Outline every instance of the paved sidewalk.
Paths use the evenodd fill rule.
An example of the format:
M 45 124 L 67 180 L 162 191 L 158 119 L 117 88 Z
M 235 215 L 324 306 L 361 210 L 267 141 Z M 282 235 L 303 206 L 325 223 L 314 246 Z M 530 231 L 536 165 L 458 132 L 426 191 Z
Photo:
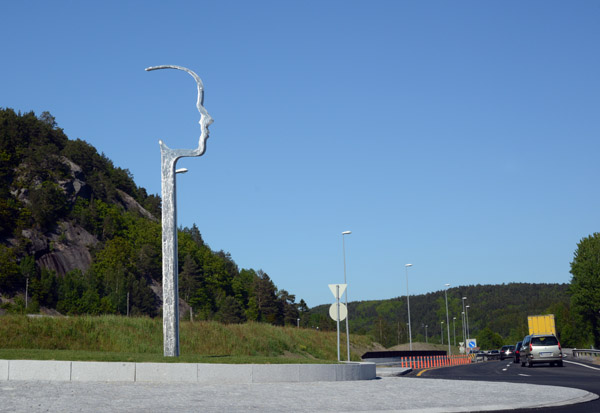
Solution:
M 457 381 L 402 377 L 383 377 L 375 380 L 344 382 L 233 384 L 120 383 L 94 382 L 0 381 L 0 412 L 7 412 L 176 412 L 244 412 L 248 411 L 275 412 L 437 412 L 490 411 L 494 410 L 569 404 L 588 400 L 595 397 L 586 391 L 568 388 L 530 385 L 531 389 L 523 390 L 523 384 Z M 526 391 L 529 396 L 527 402 L 519 401 L 509 395 L 517 391 Z M 470 388 L 477 387 L 477 392 L 469 392 Z

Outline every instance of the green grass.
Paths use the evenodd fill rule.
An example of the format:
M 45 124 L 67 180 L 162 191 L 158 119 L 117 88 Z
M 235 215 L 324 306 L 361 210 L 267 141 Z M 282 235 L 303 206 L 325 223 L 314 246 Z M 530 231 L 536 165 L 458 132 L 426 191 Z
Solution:
M 292 327 L 280 327 L 259 323 L 234 324 L 226 325 L 215 322 L 180 322 L 180 342 L 181 356 L 177 358 L 163 357 L 163 338 L 162 319 L 107 316 L 93 317 L 89 316 L 69 317 L 30 317 L 18 315 L 0 316 L 0 359 L 22 359 L 100 361 L 160 362 L 229 363 L 320 363 L 337 361 L 336 342 L 336 332 L 323 332 Z M 351 335 L 352 360 L 360 360 L 360 355 L 371 347 L 371 341 L 365 336 Z M 345 336 L 339 340 L 345 343 Z

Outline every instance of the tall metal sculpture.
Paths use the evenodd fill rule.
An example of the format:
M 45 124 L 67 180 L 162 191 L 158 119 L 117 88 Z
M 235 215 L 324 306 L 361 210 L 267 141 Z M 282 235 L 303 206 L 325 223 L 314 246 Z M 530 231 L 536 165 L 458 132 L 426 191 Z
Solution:
M 162 201 L 162 226 L 163 284 L 163 319 L 164 357 L 178 357 L 180 352 L 179 341 L 178 271 L 177 236 L 176 183 L 176 164 L 178 159 L 182 157 L 197 157 L 204 154 L 206 140 L 209 136 L 208 126 L 214 121 L 203 106 L 204 93 L 203 84 L 198 75 L 185 67 L 170 65 L 164 65 L 145 68 L 146 72 L 161 69 L 177 69 L 189 73 L 195 80 L 197 84 L 198 96 L 196 105 L 200 114 L 200 122 L 201 132 L 197 149 L 170 149 L 163 141 L 159 140 L 161 155 Z

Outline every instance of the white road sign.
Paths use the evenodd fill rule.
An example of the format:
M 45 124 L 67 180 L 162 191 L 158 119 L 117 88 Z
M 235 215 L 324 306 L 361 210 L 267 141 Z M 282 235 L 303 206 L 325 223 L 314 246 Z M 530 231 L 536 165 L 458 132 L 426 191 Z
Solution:
M 347 284 L 330 284 L 328 285 L 336 300 L 340 298 L 343 294 L 347 286 Z M 337 294 L 337 286 L 339 286 L 339 297 Z
M 329 310 L 329 314 L 331 318 L 335 321 L 338 321 L 337 314 L 338 303 L 335 303 L 330 306 Z M 346 319 L 347 315 L 347 310 L 346 306 L 342 303 L 339 303 L 339 310 L 340 314 L 339 321 L 342 321 Z

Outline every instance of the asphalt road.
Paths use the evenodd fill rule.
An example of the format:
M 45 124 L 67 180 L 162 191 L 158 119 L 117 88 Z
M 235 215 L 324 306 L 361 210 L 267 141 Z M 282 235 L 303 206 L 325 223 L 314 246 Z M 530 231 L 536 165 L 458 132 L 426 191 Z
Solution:
M 434 378 L 456 380 L 463 380 L 493 382 L 504 382 L 530 384 L 547 385 L 581 389 L 600 395 L 600 366 L 576 360 L 565 360 L 564 367 L 551 367 L 547 365 L 536 365 L 532 368 L 521 367 L 520 363 L 513 363 L 511 358 L 502 361 L 498 360 L 479 363 L 451 368 L 437 369 L 411 373 L 410 377 Z M 540 411 L 556 413 L 560 412 L 581 413 L 600 412 L 600 398 L 592 401 L 569 406 L 549 407 L 541 409 L 506 410 L 506 412 L 533 412 Z M 531 389 L 522 392 L 506 394 L 506 398 L 516 398 L 525 401 Z M 477 392 L 478 388 L 474 388 L 469 391 Z

